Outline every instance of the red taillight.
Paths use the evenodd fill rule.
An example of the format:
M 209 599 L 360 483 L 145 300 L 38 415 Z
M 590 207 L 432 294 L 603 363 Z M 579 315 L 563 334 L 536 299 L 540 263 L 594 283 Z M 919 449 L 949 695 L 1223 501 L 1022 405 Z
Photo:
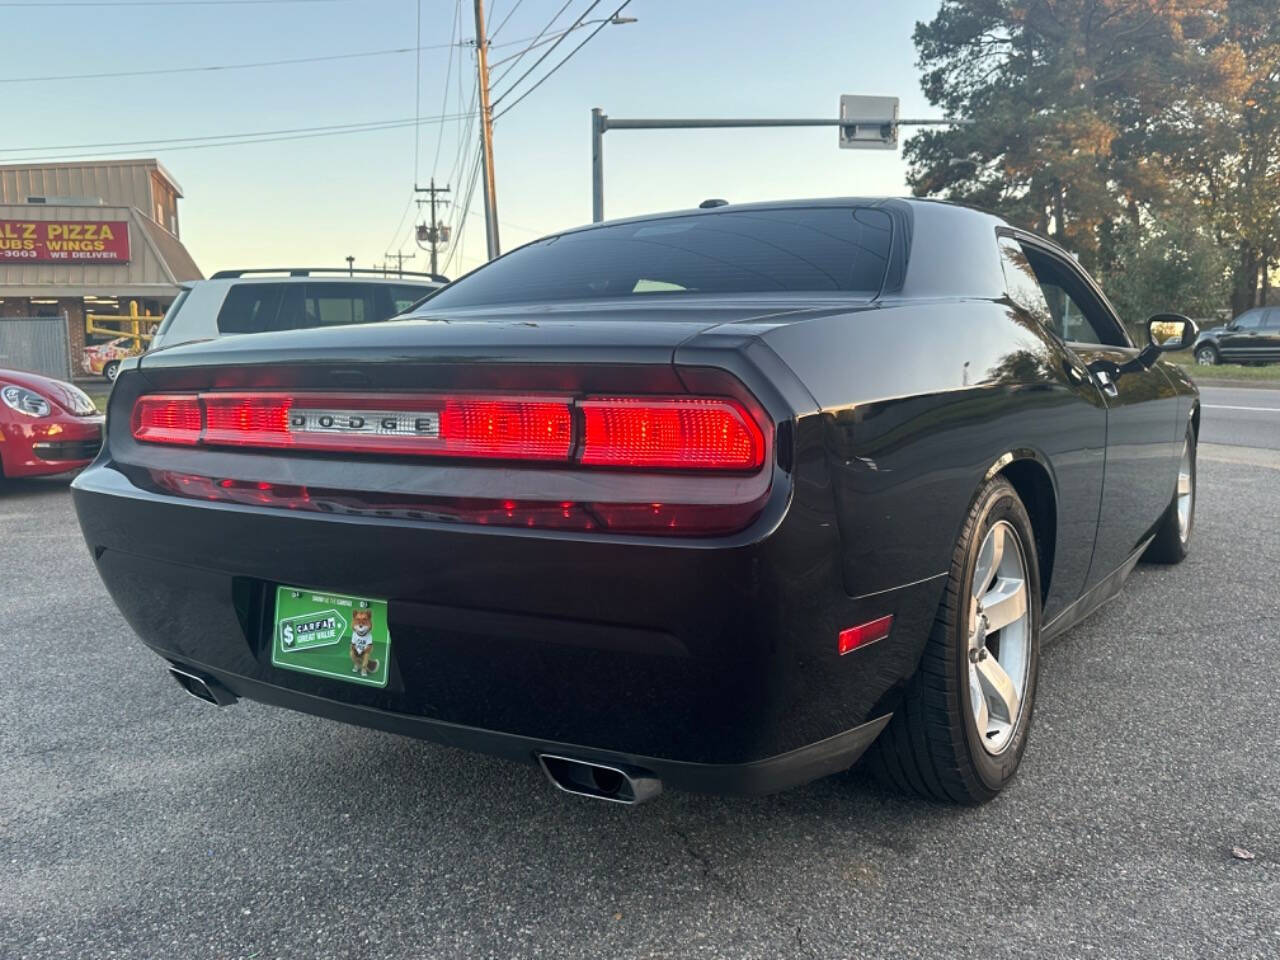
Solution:
M 600 467 L 709 471 L 756 471 L 764 464 L 767 450 L 765 435 L 753 415 L 735 399 L 711 397 L 593 397 L 577 401 L 569 397 L 529 395 L 360 394 L 207 392 L 140 397 L 134 408 L 134 437 L 149 442 L 325 451 L 549 461 Z M 575 431 L 575 407 L 581 410 L 581 427 Z
M 475 398 L 456 399 L 447 399 L 440 412 L 439 431 L 445 452 L 455 455 L 509 459 L 567 460 L 572 446 L 572 416 L 569 403 L 563 400 Z
M 889 635 L 894 617 L 890 615 L 839 631 L 837 648 L 839 655 L 847 654 L 853 650 L 885 638 Z
M 441 397 L 429 395 L 250 394 L 226 392 L 160 398 L 182 400 L 194 413 L 191 439 L 168 441 L 164 435 L 134 432 L 136 439 L 161 442 L 201 443 L 205 445 L 326 451 L 540 460 L 568 460 L 572 444 L 572 415 L 569 399 L 554 397 L 502 397 L 468 396 Z M 151 397 L 142 397 L 135 407 L 135 422 L 139 411 L 150 406 Z
M 765 438 L 750 414 L 736 401 L 719 398 L 596 397 L 579 402 L 584 415 L 584 439 L 580 462 L 591 465 L 661 469 L 753 470 L 763 465 Z
M 204 407 L 206 427 L 203 439 L 204 444 L 270 447 L 294 446 L 289 427 L 289 412 L 294 398 L 286 396 L 223 394 L 202 394 L 199 398 Z
M 131 431 L 136 439 L 157 443 L 193 445 L 199 443 L 202 427 L 202 416 L 199 401 L 195 395 L 185 394 L 166 395 L 156 394 L 141 397 L 135 404 L 132 414 Z

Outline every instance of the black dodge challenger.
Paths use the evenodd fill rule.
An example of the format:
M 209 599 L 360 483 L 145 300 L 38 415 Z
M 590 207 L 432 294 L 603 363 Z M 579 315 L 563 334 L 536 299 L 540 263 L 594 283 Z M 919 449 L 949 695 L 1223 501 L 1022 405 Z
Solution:
M 887 781 L 936 799 L 975 803 L 993 797 L 1014 774 L 1031 728 L 1040 647 L 1114 595 L 1139 559 L 1179 562 L 1192 535 L 1199 404 L 1195 386 L 1159 353 L 1194 342 L 1194 323 L 1171 313 L 1150 319 L 1147 345 L 1135 347 L 1099 287 L 1059 247 L 974 210 L 924 200 L 844 199 L 718 207 L 595 225 L 531 242 L 438 291 L 402 321 L 237 337 L 157 351 L 125 364 L 111 394 L 104 451 L 74 482 L 75 508 L 99 572 L 130 624 L 191 694 L 221 705 L 241 697 L 541 765 L 563 790 L 630 803 L 671 788 L 750 793 L 776 791 L 848 768 L 862 755 Z

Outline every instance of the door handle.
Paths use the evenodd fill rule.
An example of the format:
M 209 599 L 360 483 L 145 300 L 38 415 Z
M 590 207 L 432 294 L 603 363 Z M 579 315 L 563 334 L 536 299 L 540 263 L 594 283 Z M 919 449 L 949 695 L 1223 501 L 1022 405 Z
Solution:
M 1110 398 L 1116 398 L 1119 394 L 1114 378 L 1110 372 L 1106 370 L 1094 370 L 1093 375 L 1094 379 L 1103 393 Z

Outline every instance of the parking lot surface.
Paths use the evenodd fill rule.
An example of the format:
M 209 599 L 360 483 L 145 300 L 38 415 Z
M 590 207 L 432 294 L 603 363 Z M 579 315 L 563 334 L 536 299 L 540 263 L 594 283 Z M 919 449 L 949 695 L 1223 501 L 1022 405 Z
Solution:
M 571 798 L 553 790 L 538 770 L 247 703 L 218 711 L 186 697 L 131 633 L 107 598 L 76 527 L 65 480 L 9 484 L 0 494 L 0 605 L 7 651 L 0 688 L 0 953 L 4 958 L 699 957 L 1277 957 L 1280 948 L 1280 414 L 1205 409 L 1195 549 L 1179 568 L 1139 566 L 1122 595 L 1045 651 L 1031 743 L 1018 776 L 1000 800 L 978 809 L 947 808 L 886 792 L 857 771 L 763 800 L 671 794 L 636 809 Z M 1242 402 L 1207 388 L 1205 405 L 1280 407 L 1280 392 L 1250 390 Z

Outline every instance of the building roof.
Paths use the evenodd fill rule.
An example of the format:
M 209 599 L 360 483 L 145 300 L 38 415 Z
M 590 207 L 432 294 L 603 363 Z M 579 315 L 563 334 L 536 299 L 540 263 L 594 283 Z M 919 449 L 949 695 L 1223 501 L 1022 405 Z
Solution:
M 3 174 L 7 171 L 30 171 L 34 172 L 55 171 L 79 171 L 117 168 L 143 167 L 158 173 L 173 189 L 179 198 L 184 196 L 181 186 L 167 169 L 155 158 L 135 158 L 131 159 L 44 163 L 36 162 L 10 163 L 0 163 L 0 183 L 4 182 Z M 0 190 L 0 200 L 7 199 Z M 10 198 L 8 202 L 16 202 Z

